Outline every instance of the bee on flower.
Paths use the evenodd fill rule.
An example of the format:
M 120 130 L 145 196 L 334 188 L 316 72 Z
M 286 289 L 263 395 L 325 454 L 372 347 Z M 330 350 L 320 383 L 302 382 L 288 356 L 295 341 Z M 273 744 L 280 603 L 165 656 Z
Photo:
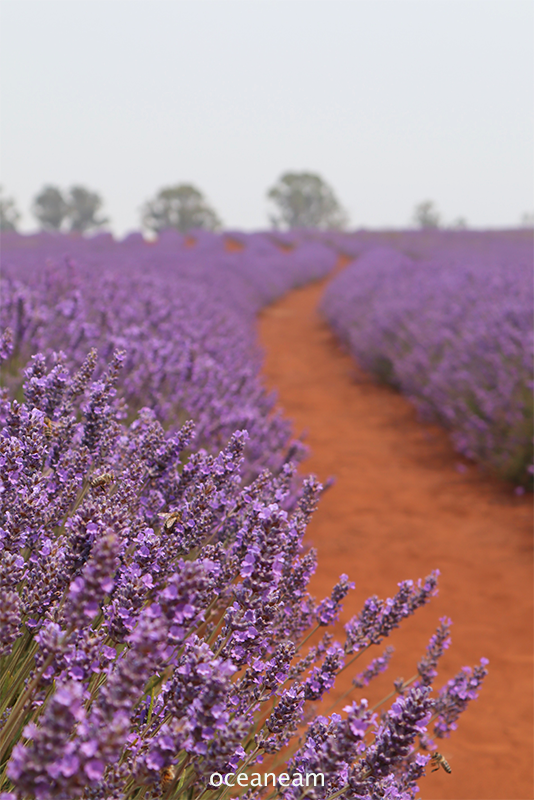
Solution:
M 57 423 L 55 423 L 46 415 L 43 420 L 45 437 L 48 439 L 52 438 L 52 437 L 56 431 L 57 427 Z
M 174 512 L 159 513 L 158 516 L 163 519 L 163 526 L 164 530 L 172 530 L 172 529 L 176 523 L 181 521 L 182 517 L 182 512 L 178 511 L 172 511 Z
M 90 484 L 92 488 L 105 487 L 112 483 L 115 479 L 113 474 L 109 472 L 105 472 L 101 474 L 90 479 Z

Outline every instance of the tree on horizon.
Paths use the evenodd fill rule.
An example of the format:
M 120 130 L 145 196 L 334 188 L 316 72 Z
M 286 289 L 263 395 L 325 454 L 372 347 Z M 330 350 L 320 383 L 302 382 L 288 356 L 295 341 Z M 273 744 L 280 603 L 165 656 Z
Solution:
M 329 229 L 342 230 L 348 226 L 348 218 L 347 214 L 339 202 L 332 188 L 317 174 L 306 172 L 297 173 L 293 172 L 286 172 L 279 178 L 277 182 L 267 193 L 267 197 L 277 208 L 278 213 L 269 217 L 271 223 L 274 228 L 281 229 L 307 228 L 325 230 Z
M 15 201 L 12 197 L 5 197 L 3 187 L 0 185 L 0 231 L 16 231 L 17 225 L 21 216 L 17 208 Z
M 45 185 L 39 194 L 35 197 L 32 208 L 32 212 L 40 224 L 43 230 L 85 233 L 91 230 L 98 229 L 110 222 L 108 218 L 97 216 L 103 204 L 102 198 L 99 194 L 79 185 L 72 186 L 66 197 L 58 187 L 51 185 Z
M 433 201 L 431 200 L 425 200 L 416 205 L 413 215 L 413 221 L 420 229 L 436 229 L 440 227 L 441 221 L 440 215 Z
M 141 210 L 141 222 L 144 227 L 157 233 L 170 228 L 185 233 L 193 229 L 202 229 L 210 231 L 220 230 L 222 223 L 213 208 L 209 205 L 200 191 L 191 184 L 178 184 L 160 189 L 156 196 L 145 203 Z

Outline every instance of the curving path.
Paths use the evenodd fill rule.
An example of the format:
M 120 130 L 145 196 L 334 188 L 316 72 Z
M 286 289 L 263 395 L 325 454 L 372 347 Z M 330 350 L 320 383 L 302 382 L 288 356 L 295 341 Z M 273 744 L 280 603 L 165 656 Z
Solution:
M 533 632 L 532 516 L 530 498 L 515 496 L 508 486 L 480 474 L 477 467 L 456 456 L 445 433 L 437 427 L 418 422 L 413 407 L 392 389 L 374 384 L 340 348 L 316 310 L 325 281 L 294 291 L 264 311 L 259 319 L 259 337 L 265 350 L 264 379 L 278 393 L 280 404 L 293 421 L 296 436 L 306 430 L 310 453 L 302 471 L 316 473 L 322 481 L 334 474 L 337 482 L 325 493 L 308 532 L 308 541 L 319 549 L 319 569 L 311 588 L 318 598 L 328 594 L 341 572 L 347 572 L 357 585 L 347 599 L 344 621 L 359 609 L 368 595 L 392 596 L 399 580 L 421 577 L 438 567 L 441 572 L 439 596 L 405 623 L 389 640 L 397 649 L 389 671 L 371 684 L 364 694 L 374 703 L 389 692 L 394 677 L 409 678 L 441 615 L 453 618 L 452 645 L 443 658 L 438 685 L 455 674 L 461 666 L 477 663 L 482 655 L 490 658 L 490 673 L 480 697 L 461 718 L 457 732 L 440 747 L 454 771 L 448 776 L 442 769 L 420 781 L 423 800 L 530 800 L 534 797 L 532 764 Z M 341 686 L 329 696 L 323 714 L 351 683 L 348 669 Z

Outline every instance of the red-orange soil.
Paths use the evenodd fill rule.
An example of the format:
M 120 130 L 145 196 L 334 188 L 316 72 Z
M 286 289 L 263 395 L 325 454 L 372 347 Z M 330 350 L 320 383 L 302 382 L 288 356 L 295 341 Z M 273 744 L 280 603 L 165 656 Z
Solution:
M 453 618 L 452 645 L 442 658 L 438 687 L 465 665 L 477 664 L 482 655 L 490 659 L 490 672 L 480 696 L 460 719 L 457 732 L 439 744 L 453 771 L 430 773 L 419 783 L 423 800 L 531 800 L 533 796 L 533 594 L 531 498 L 515 496 L 510 486 L 490 477 L 454 453 L 447 434 L 436 426 L 420 423 L 409 401 L 388 387 L 374 383 L 340 347 L 316 309 L 325 281 L 294 291 L 262 313 L 259 323 L 260 340 L 266 352 L 263 378 L 269 387 L 277 390 L 281 407 L 293 421 L 296 436 L 306 430 L 310 454 L 301 471 L 316 473 L 322 481 L 334 474 L 337 483 L 324 494 L 307 534 L 308 542 L 319 550 L 319 566 L 311 587 L 316 597 L 325 597 L 344 571 L 356 582 L 356 589 L 349 594 L 337 632 L 342 640 L 342 623 L 358 612 L 368 595 L 392 596 L 399 580 L 422 577 L 438 567 L 441 572 L 439 596 L 403 624 L 384 644 L 393 644 L 396 650 L 390 669 L 365 690 L 349 697 L 367 696 L 373 705 L 390 692 L 395 677 L 409 678 L 441 616 Z M 349 686 L 352 678 L 383 648 L 375 648 L 342 675 L 320 710 L 324 714 Z M 334 710 L 340 711 L 347 701 L 341 699 Z

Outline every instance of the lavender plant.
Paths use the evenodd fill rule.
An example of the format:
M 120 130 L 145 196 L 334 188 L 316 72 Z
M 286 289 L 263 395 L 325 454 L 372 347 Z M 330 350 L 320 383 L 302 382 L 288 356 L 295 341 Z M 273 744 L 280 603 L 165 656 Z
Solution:
M 258 381 L 259 358 L 252 329 L 257 311 L 293 286 L 324 275 L 335 265 L 336 254 L 323 244 L 303 241 L 285 253 L 265 235 L 240 236 L 245 243 L 242 252 L 225 252 L 224 237 L 197 231 L 195 247 L 186 246 L 184 236 L 169 230 L 154 244 L 148 244 L 140 237 L 131 237 L 117 244 L 107 234 L 88 240 L 42 234 L 35 237 L 10 236 L 4 244 L 0 310 L 2 323 L 13 332 L 13 349 L 4 380 L 20 400 L 20 370 L 33 353 L 62 352 L 62 361 L 72 369 L 79 367 L 89 350 L 97 348 L 100 372 L 115 349 L 127 350 L 120 387 L 132 413 L 146 405 L 153 409 L 162 424 L 194 418 L 199 445 L 219 450 L 236 429 L 247 429 L 249 436 L 246 454 L 246 473 L 253 478 L 265 467 L 277 468 L 286 457 L 290 426 L 273 410 L 274 398 L 265 394 Z
M 352 585 L 343 575 L 329 597 L 317 602 L 309 595 L 308 582 L 316 567 L 315 553 L 303 545 L 303 535 L 323 489 L 313 476 L 299 483 L 294 476 L 300 449 L 291 446 L 284 423 L 265 419 L 273 406 L 260 389 L 254 352 L 234 335 L 235 307 L 253 309 L 246 283 L 240 296 L 236 285 L 220 304 L 207 292 L 212 326 L 195 303 L 195 279 L 170 276 L 163 257 L 162 272 L 143 283 L 141 273 L 109 275 L 99 272 L 101 299 L 82 268 L 66 279 L 63 269 L 42 276 L 41 293 L 13 282 L 6 309 L 17 324 L 3 336 L 0 348 L 6 367 L 0 407 L 0 794 L 2 800 L 176 798 L 225 797 L 242 792 L 210 781 L 212 775 L 254 776 L 275 759 L 281 759 L 288 779 L 275 790 L 287 800 L 375 797 L 412 798 L 434 747 L 427 727 L 434 721 L 436 738 L 448 734 L 484 679 L 485 664 L 463 672 L 432 696 L 437 660 L 448 643 L 448 621 L 443 621 L 411 681 L 396 681 L 395 702 L 378 715 L 362 698 L 352 699 L 342 714 L 313 718 L 313 708 L 340 675 L 436 593 L 437 572 L 418 582 L 402 581 L 393 599 L 370 598 L 347 625 L 345 641 L 336 643 L 329 632 Z M 236 404 L 247 400 L 249 409 L 220 448 L 226 429 L 213 423 Z M 388 649 L 353 680 L 355 693 L 386 667 L 392 653 Z M 196 342 L 196 361 L 211 358 L 205 370 L 180 362 L 180 347 Z M 47 346 L 29 359 L 19 388 L 18 363 L 38 339 Z M 246 793 L 253 800 L 273 793 L 256 781 Z M 302 775 L 321 772 L 325 785 L 303 786 Z M 158 298 L 156 288 L 181 287 L 190 305 L 168 291 Z M 61 284 L 68 290 L 54 309 L 49 302 Z M 83 342 L 102 345 L 106 358 L 92 348 L 82 357 Z M 237 391 L 230 372 L 236 365 L 243 370 Z M 54 351 L 55 337 L 63 339 L 65 352 Z M 133 286 L 132 311 L 124 306 Z M 192 410 L 197 423 L 180 419 Z M 199 287 L 206 287 L 200 264 Z M 167 371 L 158 384 L 156 369 Z M 208 236 L 206 250 L 218 244 Z M 251 334 L 242 323 L 237 332 Z
M 520 486 L 532 486 L 533 465 L 533 426 L 532 403 L 533 374 L 532 289 L 532 242 L 523 234 L 427 232 L 390 236 L 393 247 L 355 237 L 351 247 L 361 256 L 329 284 L 321 307 L 329 322 L 363 367 L 407 394 L 424 417 L 440 422 L 450 430 L 455 447 L 467 457 L 479 461 Z

